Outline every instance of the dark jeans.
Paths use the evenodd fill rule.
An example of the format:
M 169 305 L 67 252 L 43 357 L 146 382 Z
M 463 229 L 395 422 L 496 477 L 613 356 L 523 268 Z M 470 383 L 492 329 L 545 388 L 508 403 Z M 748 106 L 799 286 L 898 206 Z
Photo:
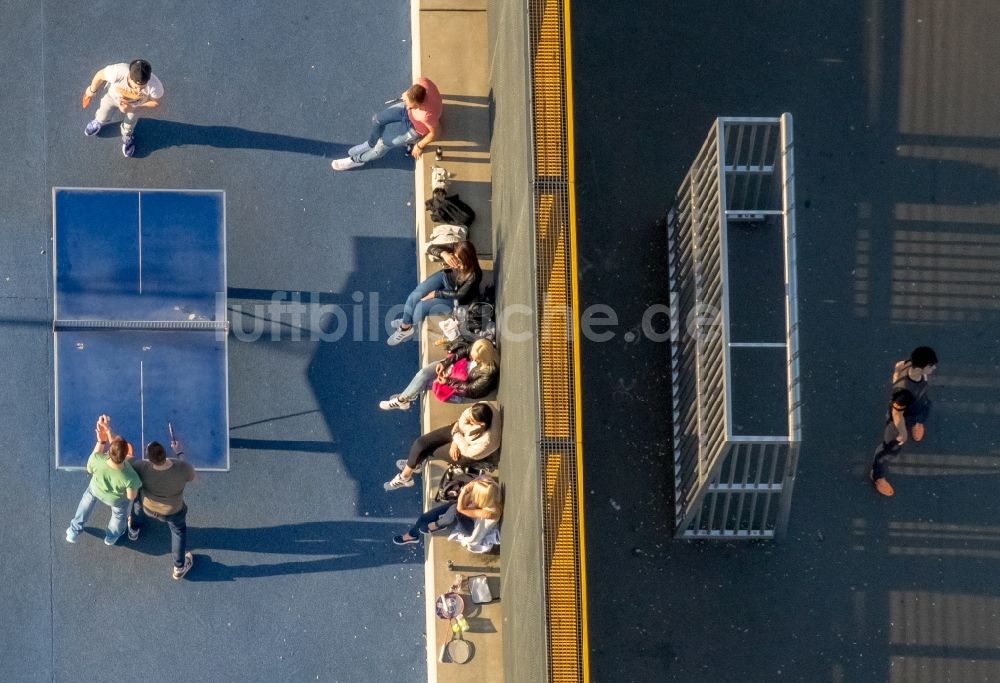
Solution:
M 186 549 L 186 521 L 187 507 L 185 503 L 179 512 L 169 515 L 161 515 L 143 508 L 141 495 L 133 505 L 130 528 L 134 530 L 139 529 L 144 525 L 147 516 L 167 524 L 171 534 L 171 549 L 175 568 L 183 568 Z
M 474 529 L 475 520 L 459 513 L 454 509 L 454 515 L 450 515 L 451 520 L 443 523 L 440 520 L 456 507 L 456 503 L 446 503 L 446 504 L 433 508 L 419 517 L 408 532 L 409 537 L 418 538 L 420 533 L 432 533 L 427 526 L 433 522 L 440 528 L 448 528 L 457 524 L 466 535 L 471 535 Z
M 911 429 L 914 424 L 925 424 L 929 416 L 932 402 L 926 396 L 923 400 L 906 408 L 904 412 L 904 419 L 907 429 Z
M 452 425 L 450 424 L 422 435 L 412 442 L 407 461 L 408 466 L 415 469 L 426 459 L 433 458 L 450 461 L 449 451 L 452 440 Z
M 887 471 L 887 461 L 896 455 L 902 450 L 902 446 L 894 440 L 887 443 L 883 443 L 875 452 L 871 471 L 872 477 L 874 480 L 885 478 Z

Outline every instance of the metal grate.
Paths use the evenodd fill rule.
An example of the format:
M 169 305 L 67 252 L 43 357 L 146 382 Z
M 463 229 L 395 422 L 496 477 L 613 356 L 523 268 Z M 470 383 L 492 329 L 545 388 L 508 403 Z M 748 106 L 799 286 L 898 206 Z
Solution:
M 573 183 L 570 146 L 571 116 L 568 93 L 568 18 L 563 0 L 528 0 L 532 106 L 534 211 L 539 379 L 540 463 L 549 681 L 584 681 L 588 679 L 585 587 L 580 491 L 580 459 L 575 347 L 575 241 L 571 190 Z

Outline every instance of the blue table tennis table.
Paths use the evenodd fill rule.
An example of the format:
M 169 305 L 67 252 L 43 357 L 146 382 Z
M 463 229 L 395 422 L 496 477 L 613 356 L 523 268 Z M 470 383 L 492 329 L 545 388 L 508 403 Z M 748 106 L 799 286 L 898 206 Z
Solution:
M 170 452 L 168 424 L 181 444 L 184 459 L 203 471 L 229 470 L 225 225 L 225 197 L 222 191 L 53 188 L 54 317 L 56 466 L 62 469 L 84 468 L 94 440 L 94 422 L 100 413 L 110 414 L 113 431 L 129 440 L 140 458 L 149 442 L 158 441 Z

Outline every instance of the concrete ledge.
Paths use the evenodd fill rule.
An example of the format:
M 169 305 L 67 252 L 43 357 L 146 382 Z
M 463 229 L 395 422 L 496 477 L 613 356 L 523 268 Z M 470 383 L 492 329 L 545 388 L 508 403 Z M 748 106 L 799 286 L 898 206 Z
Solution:
M 486 0 L 411 0 L 413 77 L 426 76 L 438 85 L 444 101 L 441 136 L 416 164 L 415 197 L 418 276 L 421 280 L 440 269 L 441 265 L 426 258 L 423 250 L 432 228 L 423 204 L 430 195 L 430 176 L 432 167 L 441 165 L 451 173 L 450 193 L 456 193 L 477 212 L 468 237 L 476 246 L 484 272 L 492 274 L 493 240 L 490 208 L 491 172 L 489 153 L 489 87 Z M 502 609 L 499 600 L 482 606 L 472 605 L 466 584 L 463 588 L 470 630 L 464 636 L 473 646 L 473 657 L 464 665 L 437 662 L 443 645 L 451 638 L 450 624 L 435 617 L 434 600 L 452 585 L 456 572 L 466 577 L 485 573 L 494 596 L 499 597 L 499 554 L 472 554 L 440 533 L 425 542 L 425 578 L 428 680 L 442 682 L 475 680 L 483 682 L 503 681 L 502 640 Z M 442 403 L 432 397 L 421 400 L 421 424 L 423 433 L 456 420 L 467 404 Z M 429 316 L 419 333 L 421 366 L 444 357 L 444 348 L 433 343 L 440 338 L 439 316 Z M 424 509 L 430 508 L 445 466 L 433 461 L 426 463 L 423 475 Z M 436 146 L 441 148 L 444 158 L 438 162 L 433 153 Z

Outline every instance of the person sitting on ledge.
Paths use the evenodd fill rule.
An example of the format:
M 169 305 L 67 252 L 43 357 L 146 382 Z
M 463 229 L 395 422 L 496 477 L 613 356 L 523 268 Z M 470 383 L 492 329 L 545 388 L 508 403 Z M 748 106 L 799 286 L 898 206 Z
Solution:
M 482 280 L 482 272 L 474 245 L 467 240 L 456 243 L 450 251 L 442 251 L 441 255 L 446 265 L 443 269 L 431 275 L 417 286 L 409 295 L 404 305 L 403 316 L 399 319 L 393 320 L 391 324 L 396 330 L 387 340 L 388 345 L 395 346 L 412 337 L 419 328 L 422 320 L 428 314 L 434 312 L 449 313 L 455 303 L 460 306 L 470 304 L 479 297 L 480 284 Z
M 482 337 L 470 345 L 465 340 L 459 339 L 449 344 L 447 357 L 439 363 L 430 363 L 419 370 L 403 391 L 378 404 L 381 410 L 408 410 L 411 404 L 425 391 L 434 388 L 436 397 L 443 401 L 455 403 L 483 398 L 495 390 L 499 379 L 500 363 L 500 354 L 492 342 Z M 464 370 L 464 379 L 456 375 L 456 370 Z
M 400 472 L 383 486 L 387 491 L 414 486 L 413 474 L 421 471 L 425 460 L 435 458 L 461 465 L 486 459 L 500 448 L 502 419 L 498 404 L 480 401 L 466 409 L 455 423 L 441 427 L 419 437 L 411 445 L 408 458 L 397 460 L 396 465 Z
M 412 528 L 402 535 L 393 537 L 393 542 L 397 545 L 420 544 L 422 534 L 429 534 L 439 530 L 457 526 L 463 538 L 472 538 L 482 536 L 484 531 L 489 535 L 498 536 L 495 531 L 502 516 L 503 504 L 499 483 L 491 477 L 485 475 L 472 480 L 461 489 L 456 502 L 443 504 L 430 510 L 419 517 Z

